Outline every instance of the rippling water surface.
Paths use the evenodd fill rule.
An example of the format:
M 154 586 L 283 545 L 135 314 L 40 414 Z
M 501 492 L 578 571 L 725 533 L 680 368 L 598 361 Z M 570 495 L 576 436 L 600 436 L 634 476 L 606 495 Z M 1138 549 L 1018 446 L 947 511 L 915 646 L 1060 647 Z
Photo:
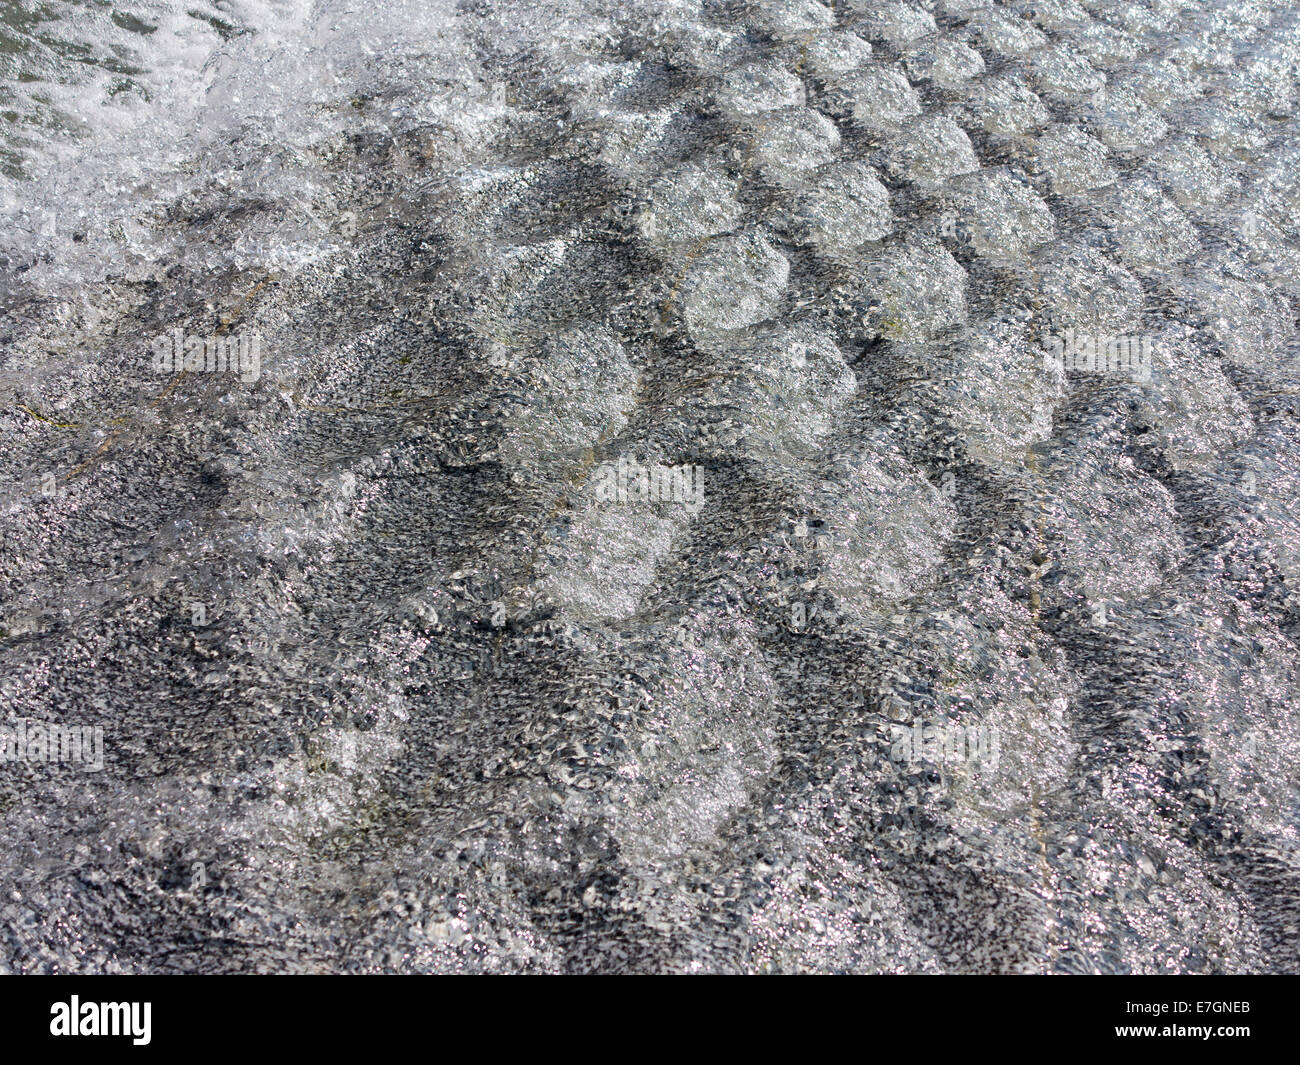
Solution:
M 1287 3 L 1096 0 L 481 2 L 249 0 L 10 3 L 0 8 L 0 526 L 0 969 L 16 972 L 445 971 L 1276 972 L 1300 969 L 1298 297 L 1300 293 L 1300 19 Z

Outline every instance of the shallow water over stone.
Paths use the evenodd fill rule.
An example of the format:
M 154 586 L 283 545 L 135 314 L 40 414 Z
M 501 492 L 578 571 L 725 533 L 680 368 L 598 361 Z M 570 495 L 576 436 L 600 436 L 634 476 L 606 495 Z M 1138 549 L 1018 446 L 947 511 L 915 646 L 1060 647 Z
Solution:
M 0 639 L 0 761 L 0 970 L 18 972 L 449 971 L 1274 972 L 1300 969 L 1297 340 L 1300 21 L 1286 3 L 767 2 L 288 3 L 70 5 L 57 15 L 23 0 L 0 23 L 2 277 Z M 102 769 L 49 744 L 50 727 L 102 728 Z M 176 335 L 185 370 L 157 372 L 153 343 Z

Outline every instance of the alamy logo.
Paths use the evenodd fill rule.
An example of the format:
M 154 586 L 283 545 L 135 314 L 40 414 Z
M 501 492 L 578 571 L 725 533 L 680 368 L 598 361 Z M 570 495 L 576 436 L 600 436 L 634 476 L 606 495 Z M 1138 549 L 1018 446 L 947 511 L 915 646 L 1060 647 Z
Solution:
M 910 765 L 925 763 L 937 765 L 976 764 L 995 770 L 1000 760 L 1000 741 L 997 729 L 989 726 L 926 725 L 918 719 L 909 724 L 896 723 L 890 725 L 891 739 L 890 756 L 893 761 Z
M 0 482 L 0 507 L 23 504 L 39 498 L 49 499 L 55 497 L 59 492 L 58 478 L 54 471 L 45 471 L 36 479 L 12 482 Z
M 1077 333 L 1073 328 L 1067 328 L 1062 335 L 1049 335 L 1044 347 L 1044 367 L 1060 371 L 1071 370 L 1125 373 L 1139 381 L 1149 381 L 1151 376 L 1151 340 L 1147 337 L 1121 336 L 1101 336 Z
M 151 1003 L 111 1003 L 81 1002 L 78 996 L 72 995 L 69 1002 L 55 1002 L 51 1007 L 50 1033 L 55 1036 L 131 1036 L 134 1045 L 149 1045 L 151 1038 Z
M 17 761 L 32 763 L 81 763 L 87 770 L 98 771 L 104 768 L 103 726 L 71 726 L 33 722 L 23 719 L 12 725 L 0 725 L 0 762 Z
M 688 465 L 675 467 L 655 464 L 644 466 L 634 458 L 625 455 L 620 457 L 617 463 L 604 463 L 597 467 L 595 491 L 598 501 L 624 503 L 630 501 L 682 504 L 695 515 L 704 504 L 703 470 L 697 465 Z
M 152 368 L 159 374 L 181 372 L 236 372 L 244 384 L 255 384 L 260 377 L 261 361 L 261 337 L 257 333 L 205 338 L 185 335 L 180 327 L 154 339 L 152 346 Z

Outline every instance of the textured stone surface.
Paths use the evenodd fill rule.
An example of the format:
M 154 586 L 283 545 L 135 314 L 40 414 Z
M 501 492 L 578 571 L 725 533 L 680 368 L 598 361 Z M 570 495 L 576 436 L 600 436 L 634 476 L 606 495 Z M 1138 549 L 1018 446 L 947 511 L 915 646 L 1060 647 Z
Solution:
M 0 762 L 0 970 L 18 972 L 1294 972 L 1300 969 L 1300 648 L 1296 300 L 1300 293 L 1300 25 L 1290 4 L 1043 0 L 474 3 L 452 7 L 386 0 L 358 12 L 330 3 L 293 25 L 244 3 L 250 31 L 224 40 L 181 19 L 135 41 L 95 8 L 85 25 L 135 57 L 138 109 L 69 95 L 91 69 L 4 76 L 22 132 L 3 141 L 3 501 L 0 512 L 0 687 L 4 719 L 103 727 L 104 768 Z M 176 328 L 193 337 L 261 335 L 260 376 L 154 373 L 149 346 Z M 632 464 L 703 485 L 700 505 L 610 489 Z M 1148 374 L 1108 370 L 1103 352 L 1133 341 Z M 40 145 L 51 106 L 88 116 Z

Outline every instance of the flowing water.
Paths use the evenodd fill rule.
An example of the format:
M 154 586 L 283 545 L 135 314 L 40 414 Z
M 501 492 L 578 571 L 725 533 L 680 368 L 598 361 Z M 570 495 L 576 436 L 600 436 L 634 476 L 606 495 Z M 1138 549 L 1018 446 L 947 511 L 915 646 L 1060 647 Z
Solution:
M 0 8 L 0 407 L 5 441 L 0 479 L 0 970 L 16 972 L 1274 972 L 1300 969 L 1300 529 L 1296 301 L 1300 294 L 1300 17 L 1285 0 L 836 1 L 7 0 Z

